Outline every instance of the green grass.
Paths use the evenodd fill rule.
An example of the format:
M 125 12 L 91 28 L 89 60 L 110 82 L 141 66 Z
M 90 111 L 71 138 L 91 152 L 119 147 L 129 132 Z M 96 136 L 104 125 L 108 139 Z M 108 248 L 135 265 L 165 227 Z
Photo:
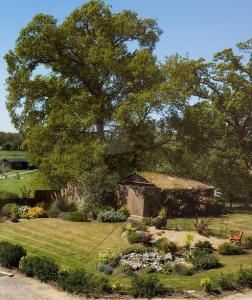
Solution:
M 221 238 L 226 238 L 230 235 L 231 231 L 239 232 L 242 228 L 244 231 L 244 235 L 252 235 L 252 211 L 244 211 L 246 212 L 233 213 L 229 217 L 225 218 L 211 218 L 210 225 L 209 227 L 213 234 Z M 195 231 L 195 228 L 193 224 L 193 218 L 174 218 L 167 221 L 170 228 L 174 228 L 175 224 L 180 226 L 181 230 L 191 231 Z
M 26 157 L 26 153 L 23 151 L 0 151 L 0 160 L 3 159 L 24 159 Z
M 14 177 L 8 179 L 4 179 L 0 180 L 0 191 L 3 191 L 16 194 L 16 195 L 20 196 L 22 195 L 21 190 L 22 187 L 25 187 L 31 190 L 31 196 L 33 196 L 34 189 L 43 188 L 42 185 L 40 188 L 39 184 L 37 187 L 36 184 L 36 179 L 38 172 L 33 172 L 35 173 L 31 173 L 20 175 L 22 179 L 18 179 L 15 177 Z M 35 182 L 34 184 L 34 188 L 31 188 L 31 183 L 32 181 Z M 15 174 L 17 172 L 16 170 Z
M 8 222 L 0 224 L 0 239 L 6 240 L 23 245 L 28 251 L 28 253 L 33 254 L 45 255 L 53 258 L 60 264 L 62 268 L 70 268 L 76 266 L 83 267 L 92 272 L 96 272 L 96 265 L 99 251 L 108 247 L 118 251 L 130 246 L 128 243 L 121 238 L 121 228 L 122 224 L 100 223 L 96 222 L 78 223 L 73 223 L 64 221 L 57 219 L 36 219 L 25 222 L 21 222 L 16 224 Z M 234 272 L 240 269 L 241 266 L 248 267 L 252 267 L 252 253 L 239 256 L 219 256 L 224 266 L 220 268 L 197 273 L 192 276 L 157 275 L 167 286 L 177 289 L 193 289 L 200 290 L 199 282 L 201 277 L 209 277 L 214 278 L 221 273 Z M 233 227 L 239 226 L 248 222 L 247 226 L 252 223 L 251 215 L 245 214 L 233 214 L 230 219 L 230 224 Z M 128 287 L 130 280 L 128 277 L 120 277 L 112 275 L 110 279 L 119 279 L 122 284 Z M 247 232 L 251 234 L 252 226 Z M 174 221 L 178 222 L 178 218 Z

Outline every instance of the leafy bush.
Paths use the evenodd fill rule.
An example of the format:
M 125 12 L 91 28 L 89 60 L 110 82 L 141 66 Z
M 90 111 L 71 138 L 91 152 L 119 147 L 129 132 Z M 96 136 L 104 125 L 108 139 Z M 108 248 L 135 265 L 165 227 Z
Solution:
M 252 288 L 252 269 L 241 269 L 236 273 L 235 280 L 236 284 L 242 287 L 251 288 Z
M 194 236 L 192 234 L 188 233 L 187 233 L 185 237 L 183 243 L 184 241 L 184 246 L 187 250 L 188 249 L 191 247 L 192 242 L 194 238 Z
M 128 209 L 127 206 L 128 205 L 125 205 L 123 206 L 118 210 L 119 212 L 127 217 L 129 217 L 130 214 Z
M 47 210 L 47 215 L 51 218 L 57 218 L 61 211 L 58 206 L 56 201 L 54 201 L 49 207 Z
M 140 297 L 153 298 L 151 297 L 162 295 L 166 293 L 166 290 L 162 283 L 160 283 L 159 279 L 156 277 L 152 275 L 144 277 L 136 276 L 135 275 L 132 279 L 131 284 L 131 289 L 130 289 L 132 297 Z
M 103 222 L 124 222 L 126 221 L 128 217 L 120 212 L 118 211 L 103 211 L 105 212 L 100 212 L 97 216 L 97 220 Z
M 155 243 L 156 247 L 160 250 L 166 253 L 171 252 L 172 254 L 176 253 L 176 252 L 178 248 L 176 244 L 177 243 L 175 243 L 171 241 L 166 238 L 162 238 L 158 239 Z
M 7 203 L 9 204 L 5 204 L 2 209 L 3 214 L 7 216 L 8 217 L 12 217 L 19 218 L 19 206 L 17 204 L 13 203 Z
M 103 273 L 107 275 L 111 275 L 113 273 L 113 269 L 110 264 L 106 264 L 108 265 L 105 265 Z
M 187 276 L 192 275 L 191 269 L 190 271 L 186 264 L 178 263 L 176 263 L 173 267 L 172 271 L 174 272 L 172 273 L 183 276 Z
M 127 276 L 132 276 L 134 274 L 134 270 L 131 266 L 127 264 L 122 264 L 124 265 L 120 265 L 118 269 L 119 272 L 123 273 Z
M 20 206 L 19 209 L 19 217 L 22 219 L 26 219 L 29 217 L 27 216 L 28 210 L 31 208 L 28 206 Z
M 200 281 L 200 285 L 203 289 L 204 291 L 209 292 L 211 291 L 212 287 L 212 280 L 208 277 L 206 278 L 202 278 Z
M 221 265 L 218 258 L 214 255 L 213 254 L 209 254 L 205 249 L 196 248 L 192 251 L 192 255 L 190 259 L 190 260 L 197 269 L 200 269 L 207 270 L 220 267 Z
M 235 288 L 233 281 L 234 281 L 233 275 L 229 274 L 223 274 L 219 275 L 216 279 L 216 282 L 217 284 L 221 289 L 226 291 L 227 290 L 234 290 Z
M 221 244 L 218 249 L 220 254 L 225 255 L 240 255 L 244 253 L 244 249 L 238 245 L 230 243 L 231 242 L 226 242 L 222 244 Z
M 33 207 L 29 209 L 27 213 L 27 217 L 30 219 L 39 218 L 41 218 L 46 216 L 46 214 L 45 210 L 41 207 Z
M 252 236 L 247 236 L 245 237 L 244 238 L 242 243 L 242 247 L 246 249 L 252 249 Z
M 107 249 L 100 251 L 98 255 L 99 263 L 106 264 L 104 265 L 108 264 L 112 265 L 114 267 L 119 263 L 120 259 L 120 255 L 113 250 L 114 249 L 108 248 Z
M 153 226 L 154 225 L 154 221 L 152 217 L 144 217 L 142 221 L 144 225 L 149 226 Z
M 167 217 L 167 209 L 165 208 L 163 208 L 159 211 L 159 215 L 157 216 L 162 217 Z
M 143 270 L 144 274 L 150 274 L 155 272 L 155 268 L 154 268 L 150 266 L 146 266 Z
M 205 249 L 207 251 L 205 252 L 212 253 L 213 251 L 213 247 L 211 243 L 212 242 L 210 242 L 206 240 L 207 241 L 198 241 L 197 244 L 196 242 L 194 246 L 201 249 Z
M 56 281 L 58 277 L 59 268 L 57 264 L 51 259 L 47 257 L 41 256 L 28 256 L 21 259 L 19 267 L 22 273 L 23 273 L 27 276 L 31 277 L 35 277 L 44 282 L 52 281 Z
M 157 229 L 161 229 L 165 227 L 166 227 L 167 222 L 167 218 L 166 217 L 162 217 L 158 216 L 160 217 L 155 218 L 155 228 Z
M 107 278 L 103 276 L 101 277 L 97 277 L 95 280 L 95 288 L 96 292 L 97 292 L 102 295 L 107 293 L 111 293 L 112 289 L 110 285 L 110 283 L 108 279 L 109 278 Z
M 165 263 L 162 268 L 162 273 L 167 274 L 168 274 L 172 273 L 173 269 L 172 265 L 169 263 Z
M 0 191 L 0 198 L 1 200 L 10 199 L 15 199 L 19 198 L 17 194 L 9 192 L 4 191 Z
M 7 268 L 11 268 L 13 267 L 17 268 L 22 257 L 26 256 L 26 252 L 24 248 L 22 246 L 18 245 L 12 244 L 6 241 L 1 241 L 0 244 L 0 265 Z
M 142 235 L 136 232 L 133 232 L 127 235 L 129 236 L 127 237 L 129 242 L 130 243 L 132 244 L 137 243 L 141 243 L 142 241 Z
M 98 263 L 97 268 L 98 271 L 100 272 L 104 272 L 104 267 L 105 269 L 106 264 L 102 263 Z
M 133 246 L 135 247 L 130 247 L 123 250 L 122 252 L 122 256 L 132 253 L 136 253 L 141 254 L 149 252 L 153 252 L 153 248 L 149 247 L 139 246 Z
M 81 295 L 85 295 L 89 293 L 94 287 L 94 276 L 83 269 L 82 269 L 77 268 L 72 270 L 59 272 L 58 279 L 58 283 L 61 288 L 66 291 L 73 294 Z
M 76 211 L 72 211 L 74 212 L 69 212 L 64 215 L 63 219 L 64 221 L 77 222 L 83 222 L 87 221 L 87 216 L 84 212 Z

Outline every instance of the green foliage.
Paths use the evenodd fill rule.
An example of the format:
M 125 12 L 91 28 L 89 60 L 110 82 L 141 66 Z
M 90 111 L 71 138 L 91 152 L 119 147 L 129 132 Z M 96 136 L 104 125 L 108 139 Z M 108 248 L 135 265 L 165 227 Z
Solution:
M 200 281 L 200 285 L 203 289 L 205 292 L 210 292 L 212 288 L 212 280 L 208 277 L 204 278 L 203 277 Z
M 0 199 L 17 199 L 18 197 L 18 195 L 14 193 L 4 191 L 0 191 Z
M 107 264 L 109 264 L 113 266 L 113 267 L 117 265 L 118 264 L 120 259 L 120 255 L 113 250 L 114 249 L 108 248 L 99 252 L 98 257 L 99 262 L 106 265 Z
M 119 272 L 123 273 L 127 276 L 132 276 L 134 274 L 134 270 L 131 266 L 127 264 L 122 264 L 124 265 L 120 265 L 118 269 Z
M 59 217 L 57 216 L 60 214 L 61 210 L 59 209 L 56 201 L 53 201 L 53 202 L 49 207 L 47 210 L 47 213 L 48 217 L 53 218 Z
M 192 275 L 192 273 L 191 268 L 188 268 L 186 264 L 178 263 L 174 264 L 174 265 L 172 269 L 173 273 L 177 275 L 186 276 Z
M 136 243 L 141 243 L 142 241 L 143 236 L 140 234 L 136 232 L 131 232 L 133 233 L 128 234 L 127 238 L 128 238 L 129 243 L 133 244 Z
M 173 270 L 173 269 L 172 265 L 169 263 L 165 263 L 162 267 L 162 273 L 167 274 L 171 274 Z
M 225 255 L 240 255 L 244 253 L 244 249 L 238 245 L 228 242 L 224 242 L 226 243 L 221 244 L 218 249 L 220 254 Z
M 26 276 L 38 278 L 40 281 L 45 282 L 52 281 L 56 281 L 58 277 L 59 268 L 57 264 L 50 258 L 42 256 L 29 256 L 22 258 L 19 265 L 20 271 L 26 275 Z
M 98 276 L 95 280 L 95 291 L 99 294 L 103 295 L 109 293 L 113 292 L 112 291 L 112 289 L 110 285 L 109 279 L 103 276 L 99 277 Z
M 69 212 L 64 215 L 63 219 L 64 221 L 79 222 L 83 222 L 87 221 L 87 217 L 85 213 L 84 212 L 76 211 L 72 211 L 74 212 Z
M 154 249 L 150 247 L 140 246 L 135 246 L 127 248 L 122 251 L 122 256 L 125 255 L 132 253 L 137 253 L 141 254 L 149 252 L 152 252 L 153 250 Z
M 162 283 L 160 283 L 158 278 L 152 275 L 150 275 L 145 277 L 135 276 L 133 277 L 131 283 L 131 287 L 130 292 L 131 290 L 131 295 L 136 298 L 151 298 L 156 296 L 160 296 L 164 294 L 165 294 L 166 290 Z
M 10 216 L 16 218 L 20 217 L 19 216 L 19 206 L 17 204 L 13 203 L 7 203 L 9 204 L 5 204 L 2 209 L 2 212 L 6 215 L 10 217 Z
M 103 273 L 107 275 L 111 275 L 113 272 L 113 267 L 112 269 L 111 265 L 107 264 L 108 265 L 105 265 Z
M 13 267 L 17 268 L 22 257 L 26 256 L 26 252 L 24 248 L 22 246 L 18 245 L 12 244 L 6 241 L 1 241 L 0 244 L 0 265 L 7 268 L 13 268 Z
M 192 242 L 194 238 L 193 234 L 187 233 L 185 237 L 183 243 L 184 241 L 184 246 L 187 250 L 188 249 L 191 247 Z
M 122 214 L 126 216 L 127 217 L 129 217 L 130 213 L 129 215 L 129 209 L 128 211 L 127 205 L 122 206 L 121 209 L 120 207 L 118 211 Z
M 221 289 L 225 291 L 229 290 L 233 290 L 235 289 L 234 280 L 234 275 L 232 274 L 222 274 L 218 276 L 217 277 L 215 280 L 217 284 Z
M 93 289 L 94 285 L 94 279 L 93 275 L 87 272 L 83 269 L 76 268 L 69 271 L 65 271 L 59 272 L 58 281 L 57 281 L 60 287 L 67 292 L 79 295 L 86 295 Z
M 98 263 L 97 268 L 98 271 L 100 272 L 104 272 L 104 271 L 106 264 L 102 263 Z
M 166 238 L 161 238 L 157 240 L 156 240 L 155 244 L 157 248 L 165 253 L 172 252 L 170 253 L 175 254 L 177 250 L 177 245 L 173 242 L 169 240 Z
M 143 271 L 144 274 L 148 274 L 155 273 L 155 268 L 154 268 L 150 266 L 146 266 L 143 270 Z
M 213 254 L 209 254 L 208 250 L 198 248 L 194 248 L 196 249 L 193 249 L 192 254 L 190 258 L 190 260 L 194 266 L 198 269 L 207 270 L 220 267 L 221 265 L 218 258 L 214 255 Z
M 167 209 L 165 208 L 163 208 L 159 211 L 159 215 L 157 216 L 162 217 L 167 217 Z
M 241 269 L 236 273 L 235 280 L 236 284 L 239 286 L 247 288 L 252 288 L 252 269 Z
M 252 249 L 252 236 L 247 236 L 243 238 L 242 243 L 242 247 L 246 249 Z
M 161 229 L 165 227 L 166 227 L 167 222 L 167 218 L 165 217 L 157 216 L 159 217 L 155 218 L 155 228 L 157 229 Z
M 98 213 L 97 218 L 98 221 L 105 222 L 124 222 L 126 221 L 128 217 L 124 214 L 118 211 L 106 211 Z
M 194 246 L 200 249 L 203 249 L 209 253 L 212 253 L 213 251 L 213 247 L 210 241 L 206 240 L 204 241 L 198 240 L 200 241 L 196 242 Z
M 144 225 L 149 226 L 153 226 L 154 224 L 154 222 L 153 218 L 149 217 L 144 217 L 142 221 Z

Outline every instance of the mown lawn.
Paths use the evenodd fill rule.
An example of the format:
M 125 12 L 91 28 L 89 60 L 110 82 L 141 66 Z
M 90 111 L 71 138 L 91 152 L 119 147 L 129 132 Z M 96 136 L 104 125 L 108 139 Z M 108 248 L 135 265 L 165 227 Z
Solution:
M 26 155 L 27 154 L 23 151 L 0 151 L 0 160 L 3 159 L 24 159 Z
M 15 224 L 8 221 L 0 225 L 0 239 L 11 241 L 22 245 L 32 254 L 46 255 L 53 258 L 60 264 L 62 268 L 70 268 L 75 266 L 87 268 L 87 270 L 95 272 L 98 254 L 101 249 L 112 248 L 116 251 L 120 251 L 124 248 L 129 247 L 129 244 L 121 238 L 121 231 L 122 223 L 117 224 L 92 222 L 84 223 L 73 223 L 64 221 L 57 219 L 36 219 L 34 220 L 26 221 Z M 252 253 L 239 256 L 220 256 L 220 260 L 224 266 L 220 268 L 194 274 L 193 276 L 158 275 L 162 281 L 170 287 L 177 289 L 200 289 L 199 284 L 200 278 L 205 277 L 215 278 L 219 273 L 234 272 L 240 269 L 240 267 L 252 267 Z M 247 220 L 251 222 L 251 216 L 244 214 L 243 216 L 237 215 L 233 215 L 230 220 L 230 223 L 239 225 L 247 223 L 241 220 Z M 131 279 L 127 277 L 119 277 L 112 275 L 111 279 L 119 279 L 126 287 Z
M 0 192 L 2 191 L 6 192 L 13 193 L 21 197 L 22 196 L 21 189 L 24 187 L 31 190 L 31 196 L 32 198 L 33 194 L 35 188 L 39 188 L 39 186 L 36 186 L 36 180 L 37 172 L 32 172 L 34 173 L 31 173 L 20 175 L 21 179 L 17 179 L 16 177 L 12 177 L 7 179 L 1 179 L 0 182 Z M 31 182 L 34 181 L 34 188 L 31 188 Z M 21 173 L 21 171 L 16 171 L 14 174 L 17 172 Z

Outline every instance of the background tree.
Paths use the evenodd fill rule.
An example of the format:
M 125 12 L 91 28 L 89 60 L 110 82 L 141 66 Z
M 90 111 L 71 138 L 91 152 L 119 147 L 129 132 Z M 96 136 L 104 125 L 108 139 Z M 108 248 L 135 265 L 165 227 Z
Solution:
M 24 133 L 26 146 L 28 150 L 28 157 L 30 161 L 55 178 L 60 178 L 62 182 L 76 178 L 84 170 L 91 169 L 97 161 L 104 160 L 104 155 L 109 147 L 108 139 L 109 133 L 119 127 L 119 134 L 124 134 L 127 144 L 127 135 L 125 121 L 130 116 L 133 128 L 137 130 L 139 122 L 139 117 L 131 108 L 129 114 L 125 111 L 130 107 L 135 107 L 144 93 L 151 92 L 160 81 L 159 67 L 155 57 L 152 52 L 161 32 L 154 19 L 140 19 L 135 12 L 127 11 L 112 13 L 109 7 L 99 0 L 93 0 L 74 10 L 60 25 L 53 16 L 39 14 L 21 31 L 16 43 L 16 47 L 6 55 L 9 75 L 7 80 L 8 92 L 7 108 L 16 127 Z M 141 100 L 141 110 L 145 112 L 145 121 L 155 107 L 151 98 Z M 136 152 L 134 146 L 135 141 L 131 141 L 132 153 Z

